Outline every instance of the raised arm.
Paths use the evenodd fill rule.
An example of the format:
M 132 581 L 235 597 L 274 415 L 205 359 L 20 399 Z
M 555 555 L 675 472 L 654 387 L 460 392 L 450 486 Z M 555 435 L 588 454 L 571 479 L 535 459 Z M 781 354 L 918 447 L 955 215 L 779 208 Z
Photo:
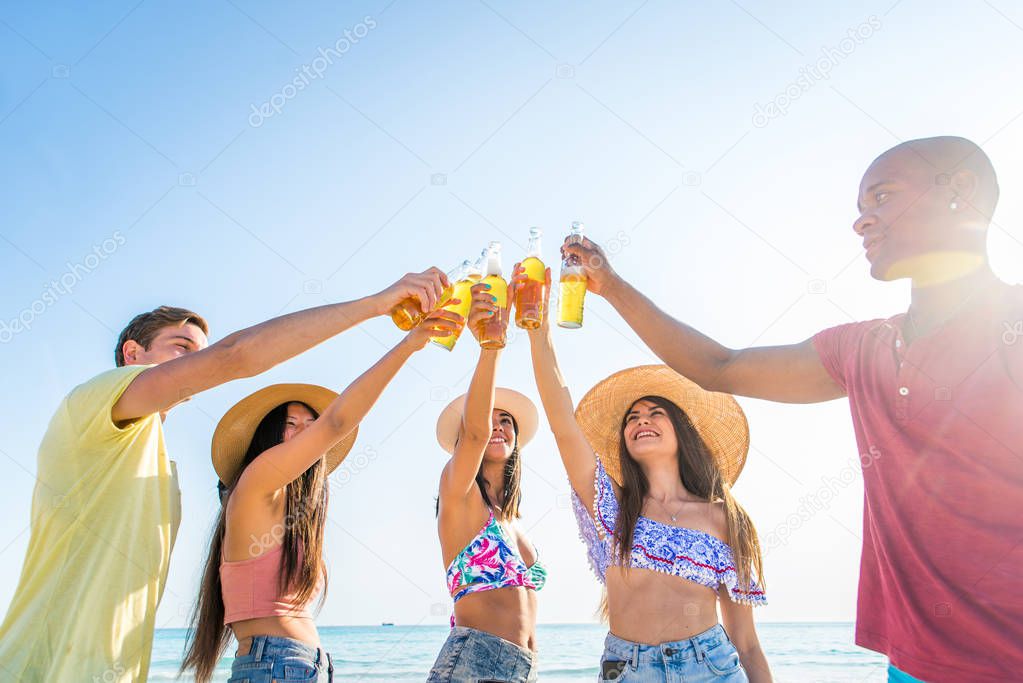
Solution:
M 440 487 L 440 497 L 446 500 L 463 500 L 474 489 L 476 476 L 480 468 L 486 448 L 493 430 L 492 421 L 497 366 L 501 351 L 482 349 L 466 396 L 461 431 L 454 453 L 442 472 Z M 493 314 L 497 309 L 492 296 L 487 293 L 487 285 L 480 283 L 472 287 L 473 300 L 467 324 L 473 335 L 477 336 L 477 324 L 486 317 Z
M 311 425 L 292 438 L 268 450 L 245 468 L 238 487 L 257 494 L 271 494 L 298 478 L 327 451 L 351 433 L 368 413 L 385 388 L 412 354 L 422 349 L 431 337 L 444 337 L 452 333 L 462 321 L 457 314 L 441 310 L 434 312 L 382 358 L 347 387 Z
M 810 339 L 797 344 L 736 350 L 727 348 L 691 327 L 671 317 L 618 275 L 611 267 L 602 249 L 591 241 L 585 240 L 580 244 L 564 243 L 562 250 L 579 258 L 587 274 L 589 290 L 604 297 L 661 360 L 705 389 L 775 401 L 794 403 L 812 403 L 843 397 L 846 393 L 830 376 L 819 359 Z
M 435 306 L 448 283 L 445 274 L 434 267 L 422 273 L 407 275 L 390 287 L 377 294 L 350 302 L 322 306 L 278 317 L 234 333 L 205 349 L 184 355 L 142 372 L 125 391 L 113 408 L 111 416 L 115 423 L 127 422 L 143 416 L 165 411 L 193 395 L 235 379 L 253 376 L 263 372 L 374 316 L 385 314 L 397 303 L 408 296 L 416 296 L 427 311 Z
M 549 303 L 551 284 L 551 272 L 549 267 L 546 271 L 546 299 L 544 305 L 543 321 L 540 328 L 528 332 L 535 379 L 544 409 L 572 488 L 588 508 L 592 508 L 596 462 L 595 454 L 586 440 L 574 416 L 572 397 L 558 365 L 551 332 Z M 512 286 L 517 286 L 525 277 L 521 268 L 517 263 Z

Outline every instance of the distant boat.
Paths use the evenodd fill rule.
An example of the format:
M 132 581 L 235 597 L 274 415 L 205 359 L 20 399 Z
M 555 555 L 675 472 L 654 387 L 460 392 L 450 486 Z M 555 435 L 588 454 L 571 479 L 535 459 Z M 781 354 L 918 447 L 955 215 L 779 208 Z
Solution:
M 393 627 L 395 624 L 392 622 L 383 622 L 382 621 L 381 626 L 388 627 Z

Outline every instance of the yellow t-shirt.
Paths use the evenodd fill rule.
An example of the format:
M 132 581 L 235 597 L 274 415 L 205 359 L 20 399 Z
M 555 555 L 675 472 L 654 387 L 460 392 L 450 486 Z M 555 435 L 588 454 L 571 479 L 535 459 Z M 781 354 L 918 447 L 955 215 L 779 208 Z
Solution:
M 39 448 L 37 482 L 33 496 L 30 539 L 19 583 L 0 631 L 0 681 L 52 683 L 146 681 L 157 610 L 165 585 L 171 552 L 180 520 L 180 495 L 174 463 L 167 456 L 160 414 L 148 415 L 120 429 L 111 420 L 112 407 L 136 376 L 151 366 L 128 366 L 107 371 L 70 391 L 56 411 Z

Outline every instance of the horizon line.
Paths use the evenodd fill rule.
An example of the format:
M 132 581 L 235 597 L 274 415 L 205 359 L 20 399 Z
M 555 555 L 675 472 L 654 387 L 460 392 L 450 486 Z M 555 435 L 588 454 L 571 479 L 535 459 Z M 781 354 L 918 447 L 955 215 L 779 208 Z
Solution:
M 317 629 L 332 628 L 381 628 L 386 627 L 421 628 L 428 628 L 442 626 L 449 629 L 448 623 L 427 624 L 421 623 L 409 624 L 381 622 L 373 624 L 346 624 L 316 625 Z M 764 620 L 755 622 L 759 625 L 769 624 L 776 625 L 855 625 L 855 620 Z M 603 622 L 538 622 L 536 626 L 601 626 Z M 154 629 L 158 631 L 187 630 L 188 626 L 162 627 Z

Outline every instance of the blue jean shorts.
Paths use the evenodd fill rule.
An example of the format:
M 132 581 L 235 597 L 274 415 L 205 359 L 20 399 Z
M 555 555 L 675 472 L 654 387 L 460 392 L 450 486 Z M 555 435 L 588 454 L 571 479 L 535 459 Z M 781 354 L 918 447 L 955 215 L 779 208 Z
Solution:
M 925 683 L 925 682 L 906 673 L 897 668 L 893 665 L 889 664 L 888 673 L 888 683 Z
M 494 635 L 472 628 L 456 626 L 451 629 L 447 639 L 439 654 L 429 675 L 426 683 L 531 683 L 537 680 L 537 658 L 536 653 Z
M 746 683 L 748 679 L 737 652 L 721 625 L 719 624 L 687 640 L 650 645 L 635 643 L 621 639 L 609 633 L 605 640 L 605 648 L 597 681 L 623 683 L 663 683 L 682 680 L 688 683 Z
M 228 683 L 333 683 L 333 665 L 329 654 L 300 641 L 276 636 L 255 636 L 248 654 L 235 657 Z

